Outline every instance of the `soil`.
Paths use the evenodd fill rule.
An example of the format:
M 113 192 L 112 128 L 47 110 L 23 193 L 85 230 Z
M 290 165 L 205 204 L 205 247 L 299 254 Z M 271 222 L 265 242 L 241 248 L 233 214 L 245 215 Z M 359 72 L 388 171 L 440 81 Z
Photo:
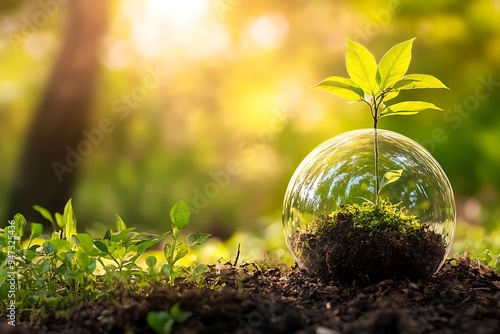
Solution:
M 401 279 L 406 277 L 412 280 L 429 277 L 437 270 L 444 259 L 446 246 L 441 236 L 430 230 L 428 225 L 420 223 L 420 228 L 413 234 L 404 235 L 401 231 L 394 227 L 387 227 L 381 230 L 376 230 L 366 227 L 355 227 L 352 213 L 342 211 L 334 217 L 323 215 L 313 221 L 312 228 L 297 231 L 292 238 L 292 245 L 296 255 L 306 268 L 309 268 L 325 281 L 336 280 L 346 283 L 371 284 L 387 279 Z
M 55 312 L 33 323 L 11 327 L 1 318 L 0 332 L 5 333 L 153 333 L 146 323 L 146 316 L 149 311 L 169 310 L 172 305 L 179 302 L 182 310 L 194 312 L 192 316 L 182 325 L 175 324 L 173 333 L 319 333 L 323 334 L 356 333 L 500 333 L 500 275 L 476 261 L 471 261 L 466 255 L 455 260 L 448 260 L 437 274 L 429 278 L 417 280 L 402 279 L 396 280 L 386 280 L 366 286 L 326 283 L 296 268 L 259 270 L 257 266 L 248 265 L 237 268 L 229 265 L 212 269 L 204 283 L 208 286 L 223 285 L 223 289 L 194 288 L 188 284 L 179 284 L 175 290 L 164 286 L 155 286 L 150 294 L 142 294 L 118 289 L 106 298 L 91 304 L 80 304 L 64 312 Z

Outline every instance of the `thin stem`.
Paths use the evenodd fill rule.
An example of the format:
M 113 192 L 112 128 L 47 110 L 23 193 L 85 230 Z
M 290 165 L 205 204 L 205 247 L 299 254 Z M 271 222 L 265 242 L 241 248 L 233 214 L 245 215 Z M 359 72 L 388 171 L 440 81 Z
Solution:
M 375 207 L 378 208 L 379 204 L 379 193 L 380 191 L 379 186 L 380 188 L 379 181 L 379 159 L 378 142 L 378 138 L 377 125 L 379 117 L 378 112 L 378 106 L 375 101 L 374 106 L 374 115 L 373 119 L 374 121 L 373 125 L 374 129 L 374 143 L 375 165 Z
M 372 104 L 365 100 L 361 100 L 366 103 L 370 109 L 370 114 L 371 112 L 372 118 L 376 119 L 375 118 L 375 113 L 374 115 Z
M 174 228 L 172 234 L 172 245 L 170 250 L 169 248 L 169 252 L 167 262 L 171 267 L 172 271 L 176 261 L 174 259 L 174 254 L 176 246 L 178 234 L 179 232 L 178 230 Z
M 379 160 L 378 141 L 377 122 L 377 118 L 374 122 L 374 143 L 375 163 L 375 205 L 378 209 L 379 203 L 379 191 L 380 193 L 379 184 Z

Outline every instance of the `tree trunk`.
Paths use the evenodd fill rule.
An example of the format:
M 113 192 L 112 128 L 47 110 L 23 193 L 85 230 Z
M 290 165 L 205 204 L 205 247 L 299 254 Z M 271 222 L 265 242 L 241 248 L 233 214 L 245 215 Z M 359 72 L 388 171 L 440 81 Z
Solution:
M 35 112 L 33 122 L 27 136 L 11 192 L 9 210 L 10 217 L 19 212 L 23 214 L 29 221 L 35 218 L 39 221 L 40 215 L 31 208 L 35 204 L 43 206 L 52 212 L 62 212 L 66 202 L 72 195 L 79 163 L 72 162 L 70 167 L 67 162 L 68 148 L 75 150 L 83 138 L 82 131 L 89 125 L 98 70 L 98 52 L 108 19 L 107 1 L 99 0 L 71 0 L 65 5 L 67 12 L 67 21 L 61 49 L 45 91 Z M 57 172 L 56 166 L 67 166 L 66 173 Z

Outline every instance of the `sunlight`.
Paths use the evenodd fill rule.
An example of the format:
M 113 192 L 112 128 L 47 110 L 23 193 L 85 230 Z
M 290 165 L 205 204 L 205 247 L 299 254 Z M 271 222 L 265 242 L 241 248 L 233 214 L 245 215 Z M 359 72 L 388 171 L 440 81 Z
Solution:
M 258 47 L 259 49 L 270 50 L 278 48 L 282 43 L 288 33 L 289 28 L 287 20 L 281 15 L 274 14 L 272 15 L 265 15 L 258 18 L 252 23 L 249 26 L 246 31 L 246 40 L 250 48 Z
M 129 0 L 122 0 L 121 10 L 126 21 L 130 22 L 130 30 L 132 45 L 139 55 L 146 58 L 174 58 L 178 56 L 186 56 L 190 58 L 202 58 L 208 56 L 220 54 L 226 51 L 229 46 L 229 38 L 226 30 L 214 17 L 208 2 L 204 0 L 186 0 L 182 1 L 164 0 L 148 0 L 142 3 Z
M 150 0 L 145 3 L 145 11 L 146 17 L 169 22 L 178 26 L 183 25 L 190 25 L 196 22 L 207 14 L 207 1 L 203 0 L 185 0 L 181 1 L 165 0 Z

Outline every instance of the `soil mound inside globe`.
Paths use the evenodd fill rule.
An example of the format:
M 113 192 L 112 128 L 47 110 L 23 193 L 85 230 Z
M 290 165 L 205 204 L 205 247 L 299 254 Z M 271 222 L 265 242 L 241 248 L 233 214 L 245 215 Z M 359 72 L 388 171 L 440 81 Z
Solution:
M 323 215 L 317 218 L 305 229 L 298 229 L 292 237 L 292 246 L 305 267 L 309 268 L 325 282 L 336 281 L 349 284 L 355 282 L 360 285 L 373 284 L 388 279 L 406 279 L 414 280 L 430 277 L 439 267 L 446 250 L 446 245 L 440 235 L 429 229 L 428 224 L 420 224 L 409 233 L 404 232 L 397 228 L 397 224 L 377 229 L 356 224 L 356 213 L 346 209 L 341 210 L 334 215 Z

